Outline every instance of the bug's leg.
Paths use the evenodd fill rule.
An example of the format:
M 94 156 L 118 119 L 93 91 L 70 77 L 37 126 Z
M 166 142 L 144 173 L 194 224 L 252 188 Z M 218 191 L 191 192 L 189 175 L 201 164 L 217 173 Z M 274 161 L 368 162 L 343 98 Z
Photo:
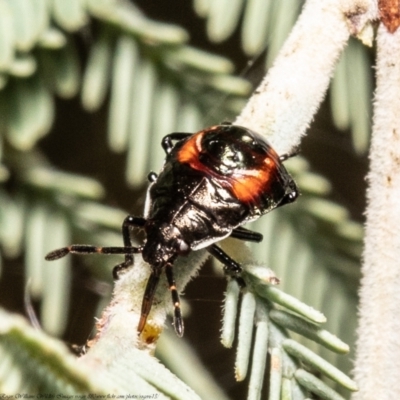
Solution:
M 244 280 L 240 276 L 241 271 L 242 273 L 242 268 L 240 264 L 234 260 L 224 252 L 221 248 L 214 244 L 207 248 L 208 252 L 224 265 L 224 273 L 227 275 L 232 277 L 237 280 L 238 284 L 242 287 L 246 287 Z
M 165 268 L 166 275 L 169 287 L 171 294 L 174 307 L 174 327 L 176 334 L 180 337 L 182 337 L 184 332 L 184 326 L 181 313 L 179 294 L 178 293 L 173 275 L 173 265 L 168 263 Z
M 124 244 L 124 247 L 100 247 L 92 245 L 83 244 L 73 245 L 54 250 L 46 255 L 45 260 L 52 261 L 61 258 L 71 253 L 76 254 L 88 255 L 89 254 L 104 254 L 108 255 L 123 254 L 125 255 L 125 261 L 114 268 L 113 273 L 114 278 L 117 279 L 120 271 L 127 268 L 133 264 L 133 255 L 141 252 L 143 248 L 132 246 L 130 235 L 130 228 L 133 226 L 143 227 L 146 221 L 145 219 L 131 216 L 125 218 L 122 228 L 122 232 Z
M 193 135 L 191 133 L 175 132 L 168 135 L 163 138 L 161 144 L 166 154 L 169 154 L 172 150 L 174 146 L 173 147 L 172 141 L 175 140 L 181 140 Z
M 122 225 L 122 232 L 124 247 L 127 248 L 132 247 L 132 243 L 131 238 L 130 231 L 132 227 L 143 227 L 147 221 L 144 218 L 128 215 L 125 219 Z M 127 269 L 132 266 L 134 262 L 133 253 L 125 253 L 125 258 L 124 262 L 117 265 L 113 268 L 113 277 L 116 281 L 118 279 L 121 272 Z M 140 253 L 142 249 L 138 247 L 136 253 Z
M 263 235 L 257 232 L 252 231 L 242 227 L 236 227 L 232 232 L 230 236 L 230 237 L 238 239 L 245 241 L 260 242 L 263 240 Z
M 224 264 L 224 271 L 229 275 L 235 276 L 241 273 L 242 269 L 239 263 L 234 260 L 224 252 L 221 248 L 214 244 L 207 248 L 207 251 L 219 261 L 223 264 Z
M 285 153 L 279 156 L 280 161 L 283 162 L 290 158 L 295 156 L 299 154 L 300 152 L 300 147 L 298 146 L 294 148 L 290 151 L 291 152 Z
M 139 335 L 142 332 L 145 326 L 148 316 L 150 312 L 153 301 L 154 295 L 160 278 L 161 268 L 154 268 L 151 273 L 147 282 L 146 288 L 144 294 L 142 303 L 141 314 L 137 329 Z

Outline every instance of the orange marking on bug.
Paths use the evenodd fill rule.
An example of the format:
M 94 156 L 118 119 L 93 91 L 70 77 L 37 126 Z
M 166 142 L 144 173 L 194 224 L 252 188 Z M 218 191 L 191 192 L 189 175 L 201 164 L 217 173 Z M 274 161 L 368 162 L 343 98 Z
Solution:
M 192 168 L 199 171 L 205 171 L 211 173 L 213 172 L 210 169 L 199 161 L 199 158 L 201 150 L 201 144 L 203 137 L 205 134 L 220 128 L 217 125 L 194 134 L 182 147 L 177 154 L 177 158 L 179 162 L 183 163 L 187 163 Z
M 202 131 L 197 134 L 193 135 L 182 147 L 179 151 L 177 155 L 178 161 L 182 163 L 187 163 L 193 168 L 198 169 L 202 169 L 201 164 L 198 159 L 200 152 L 200 146 L 199 144 L 203 135 Z
M 276 164 L 274 160 L 268 157 L 263 161 L 263 165 L 258 169 L 243 171 L 239 174 L 235 174 L 231 178 L 231 187 L 234 194 L 237 199 L 243 202 L 251 202 L 256 200 L 263 192 L 267 191 L 270 185 L 271 179 L 276 169 Z
M 249 202 L 257 199 L 262 192 L 267 188 L 268 179 L 265 179 L 253 176 L 246 176 L 244 175 L 237 179 L 232 179 L 231 187 L 234 194 L 237 199 L 243 202 Z

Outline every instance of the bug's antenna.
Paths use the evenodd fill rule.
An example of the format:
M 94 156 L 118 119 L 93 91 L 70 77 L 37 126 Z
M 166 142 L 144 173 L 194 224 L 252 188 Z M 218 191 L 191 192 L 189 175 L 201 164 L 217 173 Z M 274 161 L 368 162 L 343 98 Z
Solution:
M 279 156 L 280 161 L 283 162 L 292 157 L 297 156 L 300 152 L 300 146 L 297 146 L 290 151 L 291 152 L 285 153 Z
M 139 334 L 142 332 L 146 324 L 147 318 L 150 312 L 152 305 L 154 297 L 155 292 L 160 278 L 161 268 L 154 268 L 151 273 L 147 283 L 142 302 L 141 314 L 137 330 Z
M 170 289 L 174 308 L 174 326 L 176 333 L 179 337 L 182 337 L 184 332 L 184 326 L 181 313 L 180 301 L 178 292 L 176 287 L 175 280 L 173 276 L 173 269 L 172 264 L 168 263 L 165 268 L 166 275 L 169 286 L 169 291 Z

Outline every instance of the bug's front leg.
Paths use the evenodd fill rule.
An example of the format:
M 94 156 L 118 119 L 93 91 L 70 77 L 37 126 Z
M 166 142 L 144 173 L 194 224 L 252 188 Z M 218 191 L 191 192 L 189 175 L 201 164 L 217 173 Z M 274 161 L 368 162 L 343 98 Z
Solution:
M 180 300 L 175 281 L 173 274 L 173 268 L 172 264 L 168 263 L 165 268 L 165 270 L 170 291 L 174 308 L 174 327 L 176 334 L 180 337 L 182 337 L 184 332 L 184 325 L 181 313 L 181 309 Z
M 148 316 L 150 312 L 153 302 L 154 297 L 159 281 L 161 272 L 161 268 L 154 268 L 151 273 L 148 279 L 143 298 L 142 302 L 141 313 L 137 329 L 139 335 L 141 334 L 146 324 Z

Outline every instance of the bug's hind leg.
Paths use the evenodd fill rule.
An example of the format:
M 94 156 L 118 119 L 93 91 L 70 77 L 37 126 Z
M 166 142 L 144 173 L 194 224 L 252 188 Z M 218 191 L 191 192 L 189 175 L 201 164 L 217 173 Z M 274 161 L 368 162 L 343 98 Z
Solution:
M 168 283 L 172 298 L 174 309 L 174 327 L 176 334 L 180 337 L 182 337 L 184 332 L 184 326 L 182 318 L 180 304 L 180 300 L 175 281 L 173 274 L 173 269 L 172 264 L 167 264 L 165 268 Z
M 249 230 L 245 228 L 241 227 L 236 227 L 232 232 L 230 236 L 230 237 L 239 239 L 245 241 L 257 242 L 261 242 L 263 239 L 263 235 L 257 232 Z
M 237 280 L 238 284 L 242 288 L 246 286 L 244 281 L 241 277 L 242 268 L 240 264 L 234 260 L 224 252 L 221 248 L 214 244 L 207 248 L 207 251 L 219 261 L 224 265 L 224 273 L 229 276 Z
M 127 248 L 132 247 L 132 243 L 131 239 L 130 230 L 133 227 L 143 227 L 147 221 L 144 218 L 136 217 L 130 215 L 125 218 L 122 227 L 122 232 L 124 247 Z M 134 261 L 133 254 L 139 253 L 143 250 L 139 246 L 134 253 L 125 253 L 125 261 L 117 265 L 113 269 L 113 277 L 116 281 L 122 272 L 128 269 L 133 265 Z

